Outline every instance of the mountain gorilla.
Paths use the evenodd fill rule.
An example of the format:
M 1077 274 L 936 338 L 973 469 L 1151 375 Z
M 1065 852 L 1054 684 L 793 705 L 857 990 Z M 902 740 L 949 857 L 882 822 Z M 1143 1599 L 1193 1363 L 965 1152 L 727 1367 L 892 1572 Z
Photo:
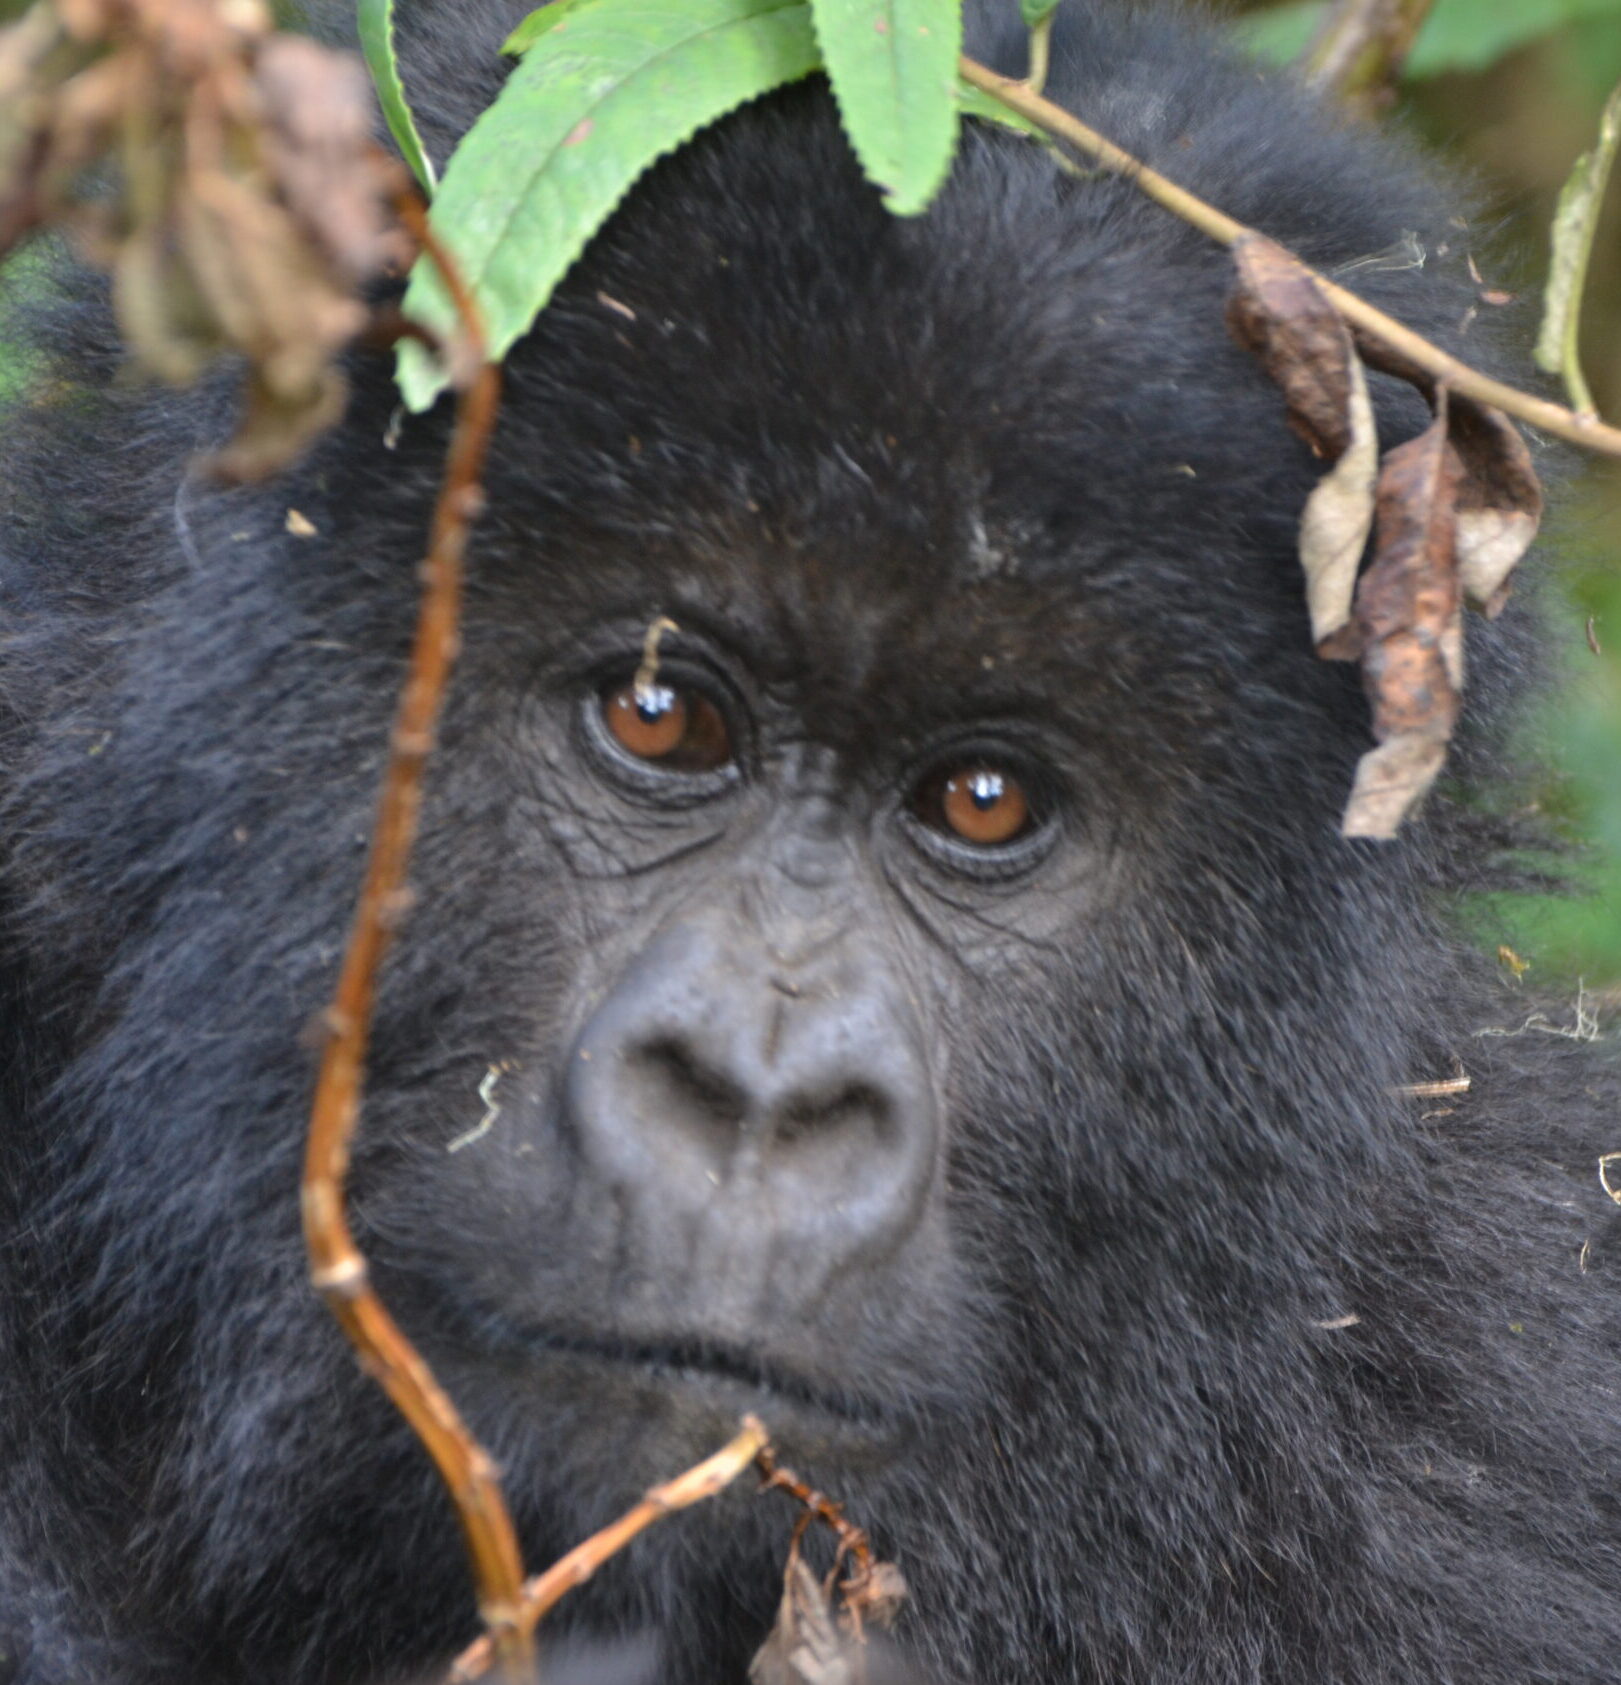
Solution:
M 1480 881 L 1480 779 L 1531 656 L 1522 615 L 1472 628 L 1471 715 L 1450 786 L 1395 845 L 1342 841 L 1336 826 L 1370 723 L 1355 671 L 1312 654 L 1294 536 L 1315 468 L 1267 378 L 1223 332 L 1227 256 L 1112 177 L 1067 173 L 1021 136 L 974 126 L 942 199 L 915 221 L 892 218 L 852 161 L 824 86 L 812 82 L 728 119 L 651 172 L 515 354 L 471 572 L 464 652 L 425 810 L 413 912 L 387 969 L 354 1181 L 355 1217 L 382 1291 L 503 1466 L 530 1565 L 538 1568 L 760 1412 L 788 1461 L 847 1503 L 913 1588 L 897 1636 L 927 1678 L 955 1685 L 1599 1685 L 1621 1656 L 1618 1314 L 1597 1156 L 1621 1145 L 1616 1072 L 1588 1045 L 1523 1029 L 1528 1016 L 1448 934 L 1446 893 Z M 443 407 L 392 437 L 389 374 L 365 362 L 347 422 L 292 473 L 260 489 L 221 491 L 187 469 L 231 424 L 228 384 L 175 401 L 130 387 L 93 295 L 37 328 L 70 358 L 6 424 L 0 689 L 1 1632 L 13 1680 L 32 1685 L 340 1685 L 427 1677 L 476 1630 L 457 1527 L 426 1461 L 307 1287 L 295 1191 L 312 1070 L 306 1027 L 329 996 L 360 873 L 449 419 Z M 1474 296 L 1457 205 L 1392 145 L 1349 133 L 1172 14 L 1101 0 L 1065 7 L 1051 92 L 1115 138 L 1434 335 L 1455 339 Z M 659 1685 L 738 1685 L 774 1611 L 793 1513 L 748 1483 L 652 1531 L 559 1611 L 571 1645 L 636 1643 Z M 497 86 L 499 42 L 526 0 L 426 1 L 404 13 L 406 74 L 440 154 Z M 970 47 L 1015 72 L 1023 49 L 1012 0 L 975 0 Z M 1380 386 L 1387 443 L 1423 425 L 1412 394 Z M 668 616 L 652 687 L 634 682 L 648 628 Z M 1463 1069 L 1467 1093 L 1412 1096 Z

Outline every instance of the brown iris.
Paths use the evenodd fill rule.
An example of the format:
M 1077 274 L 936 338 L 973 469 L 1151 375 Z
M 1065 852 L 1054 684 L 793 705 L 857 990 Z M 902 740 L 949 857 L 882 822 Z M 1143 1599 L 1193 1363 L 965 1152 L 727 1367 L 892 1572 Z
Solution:
M 603 693 L 602 716 L 606 728 L 618 745 L 632 756 L 676 770 L 697 772 L 715 770 L 731 760 L 732 750 L 726 724 L 718 708 L 698 691 L 657 684 L 641 687 L 630 682 Z
M 1027 830 L 1030 822 L 1030 802 L 1019 780 L 995 765 L 978 764 L 959 767 L 931 782 L 924 792 L 924 817 L 963 840 L 979 847 L 993 847 L 1012 842 Z

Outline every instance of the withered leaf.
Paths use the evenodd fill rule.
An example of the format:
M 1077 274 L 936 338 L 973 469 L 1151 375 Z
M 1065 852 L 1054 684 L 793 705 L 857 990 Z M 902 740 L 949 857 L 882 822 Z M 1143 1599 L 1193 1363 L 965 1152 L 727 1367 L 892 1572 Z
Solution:
M 1445 391 L 1438 392 L 1436 418 L 1421 436 L 1388 452 L 1379 478 L 1375 558 L 1356 592 L 1356 623 L 1362 643 L 1364 682 L 1373 705 L 1373 730 L 1381 745 L 1363 756 L 1341 829 L 1346 836 L 1389 838 L 1430 787 L 1444 762 L 1446 746 L 1456 722 L 1462 679 L 1461 591 L 1457 571 L 1456 516 L 1464 465 L 1449 440 L 1449 405 Z
M 223 343 L 246 351 L 250 364 L 249 438 L 237 440 L 213 460 L 214 471 L 250 477 L 286 461 L 341 412 L 342 387 L 331 365 L 338 350 L 365 324 L 365 307 L 345 290 L 289 211 L 244 181 L 221 172 L 196 172 L 176 205 L 179 239 L 190 276 Z
M 1232 248 L 1237 277 L 1227 303 L 1227 325 L 1235 340 L 1258 356 L 1267 372 L 1283 391 L 1291 425 L 1318 455 L 1337 461 L 1349 444 L 1351 431 L 1347 417 L 1350 363 L 1354 354 L 1349 333 L 1309 270 L 1283 248 L 1260 235 L 1246 235 Z
M 317 239 L 342 274 L 352 283 L 364 281 L 393 257 L 406 258 L 386 211 L 386 182 L 379 182 L 379 169 L 390 168 L 378 157 L 372 131 L 374 105 L 369 76 L 362 62 L 350 55 L 331 52 L 303 36 L 276 33 L 265 41 L 255 59 L 254 76 L 265 116 L 264 154 L 281 198 L 292 216 Z
M 850 1645 L 840 1631 L 826 1589 L 796 1549 L 791 1552 L 785 1572 L 783 1595 L 774 1627 L 749 1666 L 750 1685 L 857 1685 Z
M 1413 734 L 1394 737 L 1362 757 L 1341 826 L 1343 836 L 1391 840 L 1396 834 L 1403 819 L 1431 788 L 1446 762 L 1446 741 Z
M 370 84 L 357 58 L 274 31 L 267 7 L 249 0 L 39 0 L 19 23 L 0 33 L 0 245 L 43 221 L 65 226 L 92 260 L 112 270 L 119 323 L 138 367 L 174 384 L 192 382 L 219 352 L 239 352 L 248 364 L 246 409 L 238 436 L 209 462 L 216 473 L 235 478 L 257 477 L 286 463 L 340 414 L 345 389 L 336 358 L 369 320 L 360 287 L 400 250 L 389 206 L 401 173 L 373 142 Z M 86 168 L 105 159 L 112 192 L 85 191 Z
M 1236 281 L 1228 302 L 1227 321 L 1235 340 L 1255 353 L 1283 393 L 1290 425 L 1330 467 L 1313 491 L 1302 514 L 1299 545 L 1315 644 L 1334 654 L 1334 639 L 1350 621 L 1356 576 L 1373 522 L 1378 458 L 1377 433 L 1364 370 L 1347 327 L 1305 266 L 1272 241 L 1250 234 L 1235 245 Z
M 183 385 L 195 380 L 224 343 L 208 307 L 166 229 L 138 226 L 111 254 L 114 303 L 127 345 L 142 367 L 171 384 Z
M 200 466 L 222 480 L 235 483 L 250 482 L 267 477 L 300 455 L 322 432 L 342 418 L 348 394 L 347 382 L 335 367 L 325 367 L 317 372 L 312 385 L 290 394 L 272 388 L 256 369 L 250 368 L 245 382 L 243 411 L 230 441 L 208 456 Z
M 864 1573 L 852 1583 L 846 1583 L 841 1589 L 846 1609 L 850 1615 L 864 1624 L 887 1628 L 891 1626 L 909 1594 L 909 1589 L 899 1567 L 887 1561 L 873 1561 Z
M 1348 411 L 1352 431 L 1350 444 L 1335 466 L 1320 480 L 1308 498 L 1300 523 L 1299 552 L 1306 583 L 1314 644 L 1325 653 L 1333 653 L 1333 641 L 1349 623 L 1357 574 L 1373 522 L 1378 468 L 1378 436 L 1365 373 L 1360 360 L 1353 356 L 1350 367 L 1351 386 Z
M 1532 543 L 1540 526 L 1545 499 L 1527 446 L 1518 428 L 1501 410 L 1453 395 L 1451 402 L 1451 438 L 1465 471 L 1458 502 L 1457 550 L 1460 581 L 1466 599 L 1492 618 L 1501 611 L 1509 593 L 1509 575 Z
M 1517 426 L 1501 410 L 1456 393 L 1450 393 L 1451 436 L 1464 468 L 1465 480 L 1459 494 L 1457 546 L 1459 568 L 1466 600 L 1492 618 L 1501 611 L 1509 593 L 1509 576 L 1534 539 L 1542 521 L 1544 498 L 1531 455 Z M 1434 402 L 1436 383 L 1433 376 L 1397 348 L 1360 328 L 1355 341 L 1368 365 L 1413 384 Z

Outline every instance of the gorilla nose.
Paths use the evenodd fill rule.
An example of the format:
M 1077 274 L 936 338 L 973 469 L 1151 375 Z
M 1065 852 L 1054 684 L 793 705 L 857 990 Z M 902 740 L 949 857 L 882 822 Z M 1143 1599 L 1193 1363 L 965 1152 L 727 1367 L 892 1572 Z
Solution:
M 590 1018 L 572 1049 L 564 1091 L 566 1122 L 584 1159 L 615 1194 L 652 1227 L 695 1220 L 724 1226 L 747 1251 L 750 1233 L 775 1254 L 783 1243 L 813 1242 L 834 1255 L 890 1247 L 909 1235 L 927 1201 L 936 1157 L 935 1104 L 915 1015 L 880 956 L 848 938 L 822 954 L 815 973 L 785 975 L 751 944 L 728 940 L 726 930 L 688 924 L 657 940 Z

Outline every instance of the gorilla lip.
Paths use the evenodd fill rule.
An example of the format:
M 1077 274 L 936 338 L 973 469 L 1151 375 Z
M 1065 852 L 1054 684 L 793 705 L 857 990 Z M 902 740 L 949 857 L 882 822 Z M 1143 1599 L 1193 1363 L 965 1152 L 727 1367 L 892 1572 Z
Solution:
M 650 1338 L 529 1327 L 521 1335 L 527 1345 L 544 1353 L 622 1367 L 638 1368 L 658 1376 L 699 1383 L 721 1381 L 757 1394 L 764 1393 L 789 1405 L 871 1431 L 891 1428 L 891 1416 L 870 1396 L 845 1388 L 832 1391 L 746 1346 L 703 1336 L 670 1336 Z

